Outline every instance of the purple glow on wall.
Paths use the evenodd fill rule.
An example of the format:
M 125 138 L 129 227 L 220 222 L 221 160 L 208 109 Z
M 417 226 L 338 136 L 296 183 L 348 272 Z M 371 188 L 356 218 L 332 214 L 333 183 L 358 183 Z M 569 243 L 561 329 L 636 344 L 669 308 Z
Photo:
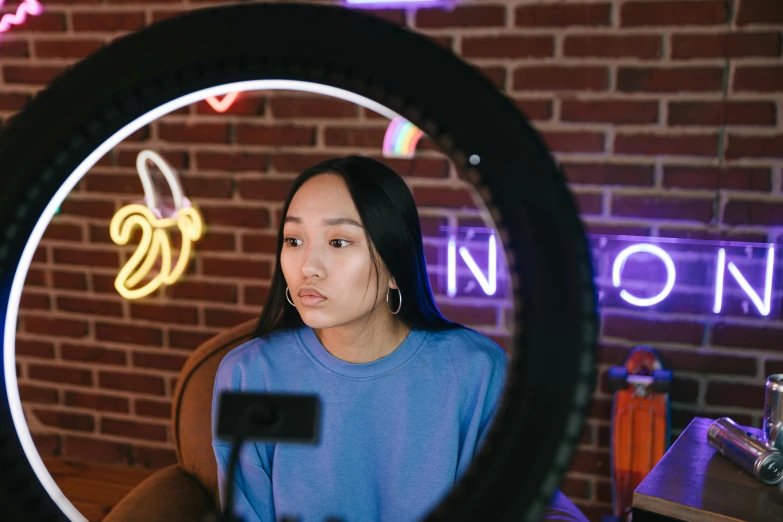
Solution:
M 672 258 L 662 249 L 656 245 L 646 244 L 636 244 L 625 248 L 620 253 L 615 259 L 612 270 L 612 281 L 615 288 L 620 288 L 621 284 L 621 276 L 624 265 L 630 256 L 639 253 L 647 253 L 659 258 L 664 264 L 666 268 L 666 282 L 664 288 L 657 294 L 651 297 L 646 298 L 642 298 L 635 296 L 623 288 L 619 295 L 625 300 L 631 304 L 641 307 L 651 306 L 660 302 L 670 294 L 676 279 L 676 272 Z

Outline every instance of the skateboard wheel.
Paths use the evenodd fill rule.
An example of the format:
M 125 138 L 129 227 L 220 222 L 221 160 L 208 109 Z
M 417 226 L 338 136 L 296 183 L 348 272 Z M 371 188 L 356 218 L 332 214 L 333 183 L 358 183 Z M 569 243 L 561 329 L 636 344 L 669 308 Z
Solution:
M 653 375 L 654 380 L 653 383 L 653 393 L 669 393 L 671 387 L 672 375 L 672 370 L 654 370 Z
M 626 368 L 621 366 L 609 368 L 608 373 L 610 391 L 614 392 L 625 389 L 628 384 L 628 372 Z

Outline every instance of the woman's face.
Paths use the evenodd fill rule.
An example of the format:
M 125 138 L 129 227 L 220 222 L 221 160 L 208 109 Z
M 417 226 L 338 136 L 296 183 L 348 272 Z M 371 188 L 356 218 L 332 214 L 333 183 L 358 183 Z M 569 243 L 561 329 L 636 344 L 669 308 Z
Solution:
M 292 198 L 284 224 L 282 249 L 280 255 L 281 268 L 292 298 L 305 324 L 315 329 L 329 328 L 346 325 L 355 321 L 369 318 L 373 312 L 383 311 L 380 306 L 385 306 L 385 296 L 389 283 L 388 273 L 383 269 L 378 293 L 375 288 L 375 269 L 370 257 L 370 249 L 362 223 L 343 179 L 335 174 L 321 174 L 304 183 Z

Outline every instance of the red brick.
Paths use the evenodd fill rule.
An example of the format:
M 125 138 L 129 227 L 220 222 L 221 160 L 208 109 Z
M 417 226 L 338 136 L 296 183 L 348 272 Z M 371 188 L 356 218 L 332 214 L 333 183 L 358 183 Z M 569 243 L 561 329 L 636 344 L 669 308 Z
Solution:
M 549 120 L 552 118 L 552 102 L 548 100 L 530 99 L 522 99 L 518 98 L 513 101 L 518 108 L 528 119 L 536 121 Z
M 376 157 L 375 159 L 381 160 L 389 167 L 403 177 L 432 178 L 445 178 L 449 176 L 451 164 L 448 160 L 444 159 L 416 157 L 412 159 L 388 158 L 380 158 Z
M 774 102 L 706 102 L 689 101 L 685 102 L 669 102 L 669 125 L 704 125 L 717 126 L 725 124 L 736 125 L 776 125 L 776 108 Z
M 134 31 L 142 28 L 145 23 L 143 11 L 135 12 L 130 11 L 112 12 L 102 10 L 99 12 L 78 12 L 72 14 L 72 22 L 74 31 L 87 31 L 91 32 L 102 31 L 112 32 L 127 31 Z
M 383 145 L 386 129 L 385 127 L 327 127 L 324 131 L 324 144 L 329 147 L 374 148 L 379 150 Z
M 100 341 L 106 341 L 144 345 L 151 346 L 161 346 L 162 342 L 162 333 L 159 328 L 135 326 L 124 324 L 114 324 L 97 322 L 95 326 L 96 330 L 96 339 Z
M 36 365 L 30 364 L 28 367 L 28 376 L 30 379 L 71 384 L 88 386 L 92 385 L 92 374 L 90 371 L 67 367 L 58 366 Z
M 316 128 L 311 126 L 285 125 L 261 125 L 241 124 L 236 126 L 235 131 L 235 139 L 237 143 L 259 145 L 288 146 L 310 146 L 315 144 Z
M 690 0 L 675 0 L 659 2 L 635 1 L 624 3 L 621 8 L 620 15 L 620 22 L 622 27 L 634 27 L 698 25 L 710 25 L 725 24 L 728 16 L 725 3 L 719 0 L 694 1 Z
M 255 178 L 253 179 L 247 179 L 237 180 L 237 189 L 242 199 L 251 200 L 260 200 L 276 202 L 280 202 L 286 200 L 293 186 L 293 179 L 281 179 Z
M 54 358 L 54 345 L 50 342 L 20 339 L 16 339 L 15 346 L 15 351 L 17 356 L 23 356 L 50 359 Z
M 768 376 L 774 374 L 783 374 L 783 360 L 766 360 L 764 368 L 764 375 Z
M 462 56 L 469 58 L 537 58 L 553 56 L 554 50 L 554 38 L 550 36 L 520 36 L 504 35 L 502 36 L 464 36 L 462 43 Z
M 589 499 L 590 482 L 582 478 L 572 477 L 566 476 L 561 482 L 559 488 L 568 498 L 574 498 Z
M 783 150 L 783 133 L 779 134 L 766 136 L 745 136 L 734 134 L 729 134 L 726 157 L 730 159 L 745 158 L 761 158 L 763 157 L 776 159 L 780 158 Z
M 766 25 L 771 24 L 779 24 L 783 23 L 783 10 L 775 0 L 743 0 L 740 4 L 737 16 L 737 25 L 744 25 L 757 23 Z
M 731 354 L 713 353 L 701 350 L 696 351 L 659 348 L 659 352 L 664 361 L 664 365 L 683 372 L 736 375 L 756 376 L 756 359 L 752 357 L 745 357 Z
M 81 225 L 70 223 L 50 223 L 44 233 L 43 240 L 45 241 L 49 239 L 63 240 L 67 240 L 79 242 L 82 240 L 83 235 L 82 231 L 83 229 Z
M 31 310 L 50 310 L 51 307 L 49 295 L 32 293 L 28 290 L 25 290 L 21 296 L 20 305 L 20 309 Z
M 155 469 L 161 469 L 170 465 L 177 463 L 177 458 L 176 454 L 173 450 L 169 449 L 147 447 L 141 446 L 137 446 L 134 450 L 134 454 L 133 461 L 138 464 L 146 468 Z
M 647 196 L 629 196 L 615 195 L 612 200 L 612 214 L 616 216 L 633 217 L 653 219 L 675 219 L 705 222 L 710 222 L 713 216 L 713 208 L 712 199 L 680 198 L 670 198 Z
M 187 357 L 183 355 L 163 354 L 143 353 L 135 352 L 132 357 L 133 359 L 133 366 L 143 368 L 150 368 L 154 369 L 180 371 Z
M 608 185 L 647 186 L 651 186 L 653 182 L 654 166 L 615 164 L 601 164 L 569 163 L 563 162 L 562 167 L 568 181 L 575 184 Z
M 243 312 L 231 309 L 213 309 L 207 308 L 205 311 L 205 325 L 212 327 L 233 327 L 245 322 L 259 317 L 259 313 L 253 313 Z
M 597 481 L 595 484 L 595 498 L 598 502 L 611 503 L 613 498 L 612 491 L 611 482 L 607 481 Z
M 603 318 L 603 335 L 607 337 L 616 337 L 641 342 L 660 342 L 689 344 L 698 346 L 702 344 L 704 325 L 698 323 L 678 320 L 660 320 L 636 317 L 629 317 L 609 315 Z
M 91 409 L 99 411 L 108 411 L 124 413 L 129 412 L 129 402 L 127 398 L 103 395 L 91 393 L 77 392 L 66 390 L 65 395 L 64 403 L 69 406 Z
M 732 225 L 756 225 L 779 226 L 783 219 L 783 203 L 759 201 L 744 201 L 740 199 L 731 198 L 725 206 L 723 219 L 724 223 Z
M 211 144 L 220 143 L 229 143 L 229 129 L 228 124 L 220 123 L 202 123 L 192 124 L 164 123 L 162 122 L 158 124 L 160 140 L 181 143 L 207 143 Z
M 288 96 L 282 95 L 269 99 L 272 113 L 276 119 L 303 118 L 316 118 L 320 119 L 333 118 L 356 118 L 359 113 L 359 106 L 351 102 L 324 96 Z
M 175 285 L 167 288 L 167 293 L 170 298 L 176 300 L 195 300 L 213 302 L 236 303 L 238 294 L 236 285 L 204 282 L 180 281 Z
M 142 319 L 148 321 L 164 323 L 195 324 L 198 322 L 198 311 L 195 307 L 177 306 L 170 304 L 162 305 L 146 303 L 138 303 L 134 302 L 130 304 L 130 311 L 132 319 Z
M 268 233 L 270 234 L 244 234 L 242 237 L 242 251 L 250 253 L 262 253 L 275 254 L 277 251 L 277 234 Z
M 99 374 L 99 387 L 107 389 L 119 390 L 151 395 L 163 395 L 165 392 L 163 379 L 159 376 L 145 375 L 134 373 L 128 373 L 101 371 Z
M 608 87 L 609 74 L 607 67 L 593 66 L 540 66 L 522 66 L 513 71 L 513 89 L 518 90 L 544 90 L 549 91 L 553 90 L 564 91 L 605 91 Z
M 33 409 L 34 413 L 38 420 L 45 425 L 70 430 L 90 432 L 94 430 L 95 425 L 93 417 L 89 415 L 66 412 L 40 409 Z
M 619 66 L 617 74 L 617 90 L 623 92 L 699 92 L 720 91 L 722 87 L 723 70 L 719 67 L 646 68 L 625 66 Z
M 601 194 L 589 193 L 575 193 L 574 195 L 577 203 L 578 211 L 581 215 L 599 215 L 602 213 L 603 205 L 603 198 Z
M 268 299 L 269 291 L 269 286 L 253 285 L 245 285 L 243 303 L 251 305 L 264 305 Z
M 143 399 L 135 399 L 135 413 L 140 416 L 152 417 L 168 419 L 171 417 L 171 409 L 172 407 L 171 402 L 167 401 L 162 402 Z
M 11 57 L 16 58 L 26 58 L 30 56 L 28 44 L 25 40 L 0 40 L 0 55 L 7 58 Z
M 109 300 L 84 297 L 80 297 L 58 296 L 56 303 L 59 310 L 68 312 L 95 315 L 121 317 L 123 313 L 121 302 Z
M 75 216 L 99 218 L 110 220 L 115 212 L 115 204 L 109 201 L 101 200 L 79 200 L 71 198 L 67 198 L 61 205 L 61 214 Z
M 783 90 L 783 66 L 746 66 L 738 65 L 735 72 L 733 90 L 740 92 L 766 92 L 777 93 Z
M 718 148 L 718 137 L 714 134 L 701 135 L 677 134 L 664 135 L 652 134 L 629 134 L 617 133 L 615 137 L 614 150 L 616 154 L 672 155 L 697 156 L 713 156 L 717 154 Z
M 232 252 L 236 249 L 235 244 L 235 237 L 233 233 L 224 233 L 216 232 L 212 230 L 208 230 L 198 242 L 196 249 L 201 252 Z M 180 281 L 176 284 L 180 285 L 184 282 Z
M 566 57 L 589 57 L 655 59 L 661 57 L 661 37 L 650 35 L 567 35 L 564 42 L 563 52 Z
M 203 256 L 202 261 L 203 274 L 209 276 L 220 276 L 257 281 L 271 278 L 271 269 L 270 262 L 266 260 L 251 260 L 232 258 L 214 258 Z
M 736 383 L 708 382 L 705 403 L 711 405 L 753 408 L 760 409 L 764 403 L 764 389 L 763 385 L 752 385 Z
M 718 346 L 724 346 L 748 349 L 758 349 L 773 352 L 779 352 L 783 353 L 783 345 L 780 340 L 783 339 L 783 330 L 778 328 L 763 326 L 750 326 L 726 323 L 721 322 L 714 325 L 712 329 L 712 344 Z
M 610 457 L 608 451 L 591 449 L 578 449 L 572 460 L 571 470 L 583 473 L 588 473 L 594 475 L 605 476 L 609 476 L 610 470 Z
M 45 246 L 39 245 L 36 249 L 32 259 L 32 263 L 44 263 L 48 260 L 48 256 L 47 251 Z
M 673 59 L 711 58 L 774 57 L 780 56 L 781 36 L 780 32 L 757 33 L 724 33 L 702 34 L 672 34 L 671 51 Z
M 50 403 L 50 404 L 59 402 L 59 392 L 55 389 L 25 384 L 20 384 L 18 388 L 21 400 L 24 402 L 45 403 Z
M 541 134 L 550 150 L 556 153 L 598 152 L 603 152 L 605 148 L 605 137 L 603 132 L 583 131 L 542 131 Z
M 61 442 L 60 435 L 49 433 L 32 433 L 31 435 L 37 451 L 42 456 L 60 456 L 61 448 Z
M 124 366 L 126 363 L 126 355 L 124 351 L 107 349 L 103 347 L 99 346 L 83 344 L 73 344 L 65 342 L 61 347 L 61 355 L 64 360 L 77 361 L 92 363 L 116 365 Z
M 658 123 L 658 103 L 653 101 L 605 100 L 562 100 L 560 120 L 572 122 L 601 122 L 619 124 L 635 124 Z
M 414 187 L 413 192 L 417 205 L 422 206 L 431 206 L 455 208 L 475 208 L 471 193 L 468 189 L 456 189 L 449 187 Z
M 229 153 L 215 152 L 196 152 L 196 161 L 200 171 L 209 170 L 213 170 L 235 172 L 264 172 L 268 170 L 269 166 L 269 159 L 268 154 L 262 153 L 236 152 Z
M 120 266 L 118 252 L 112 251 L 79 248 L 78 250 L 73 247 L 67 248 L 57 248 L 53 249 L 53 257 L 55 263 L 67 265 L 78 265 L 92 268 L 97 267 L 117 268 Z
M 94 39 L 61 39 L 57 40 L 35 40 L 34 43 L 35 54 L 37 58 L 84 58 L 93 53 L 105 44 L 105 41 Z
M 190 167 L 190 153 L 186 150 L 171 148 L 167 145 L 165 150 L 158 150 L 167 163 L 175 169 L 182 170 L 186 169 Z M 138 148 L 130 149 L 119 149 L 116 158 L 116 166 L 132 167 L 135 172 L 136 165 L 138 154 L 144 149 Z M 121 146 L 130 141 L 146 141 L 150 139 L 150 127 L 148 126 L 140 129 L 126 139 Z
M 59 66 L 45 66 L 23 65 L 16 66 L 8 65 L 2 69 L 4 79 L 7 84 L 27 84 L 41 86 L 48 85 L 55 78 L 59 76 L 65 71 L 65 67 Z
M 499 27 L 505 25 L 505 6 L 486 6 L 472 5 L 470 6 L 459 6 L 449 11 L 441 9 L 421 9 L 416 11 L 415 22 L 415 27 L 420 28 L 469 27 Z
M 142 189 L 139 178 L 137 174 L 131 175 L 108 173 L 92 170 L 83 178 L 81 182 L 84 189 L 89 192 L 120 194 L 131 194 L 141 196 Z
M 771 190 L 771 172 L 769 168 L 735 167 L 686 166 L 666 165 L 663 170 L 663 185 L 667 187 L 710 190 L 715 189 L 749 190 L 767 192 Z
M 255 228 L 268 227 L 270 224 L 270 218 L 269 211 L 264 208 L 256 206 L 252 207 L 237 207 L 236 205 L 226 206 L 206 206 L 202 205 L 200 209 L 205 222 L 211 226 L 218 225 Z
M 295 153 L 297 154 L 274 153 L 271 158 L 271 164 L 275 171 L 286 173 L 300 173 L 309 168 L 323 161 L 334 158 L 334 154 Z
M 217 334 L 216 333 L 170 330 L 169 335 L 169 346 L 173 348 L 177 348 L 189 350 L 194 350 Z
M 101 433 L 143 440 L 166 442 L 166 427 L 162 425 L 131 421 L 104 417 L 101 420 Z
M 24 328 L 26 332 L 67 337 L 82 337 L 88 335 L 88 325 L 86 321 L 58 318 L 44 317 L 26 316 L 23 320 Z
M 611 26 L 611 6 L 609 2 L 604 3 L 574 4 L 565 4 L 559 3 L 555 5 L 547 4 L 523 5 L 516 8 L 515 13 L 515 24 L 519 27 L 555 27 L 578 26 Z
M 474 325 L 483 325 L 496 326 L 498 319 L 498 307 L 492 307 L 462 306 L 458 304 L 440 304 L 439 308 L 442 314 L 449 319 L 467 326 Z
M 29 32 L 33 33 L 46 32 L 64 32 L 66 29 L 66 14 L 61 12 L 50 11 L 45 11 L 38 16 L 29 17 L 21 27 L 16 27 L 13 34 L 20 35 Z
M 114 464 L 126 464 L 131 447 L 127 444 L 114 442 L 96 438 L 88 438 L 68 435 L 64 437 L 63 444 L 63 454 L 67 457 L 84 461 L 100 462 Z
M 30 94 L 22 93 L 6 92 L 4 93 L 0 93 L 0 110 L 17 111 L 23 108 L 28 103 L 31 98 Z
M 190 199 L 198 198 L 230 199 L 233 193 L 233 180 L 224 178 L 212 178 L 188 176 L 182 180 L 184 190 Z

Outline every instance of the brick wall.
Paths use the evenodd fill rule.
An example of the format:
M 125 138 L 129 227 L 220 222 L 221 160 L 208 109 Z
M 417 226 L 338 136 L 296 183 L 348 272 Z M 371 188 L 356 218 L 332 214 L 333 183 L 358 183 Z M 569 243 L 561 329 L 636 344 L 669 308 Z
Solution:
M 174 461 L 168 424 L 171 396 L 177 372 L 190 352 L 211 335 L 257 315 L 264 301 L 274 254 L 272 244 L 282 199 L 297 172 L 323 158 L 354 151 L 379 157 L 386 120 L 344 102 L 294 93 L 254 93 L 241 96 L 228 112 L 221 115 L 202 102 L 168 115 L 121 143 L 93 168 L 63 204 L 41 243 L 25 285 L 17 343 L 20 389 L 29 423 L 41 453 L 120 464 L 160 467 Z M 591 233 L 781 242 L 783 235 L 783 125 L 783 63 L 781 56 L 782 7 L 778 0 L 461 1 L 457 10 L 385 11 L 381 15 L 432 37 L 482 69 L 531 118 L 563 165 Z M 630 347 L 643 342 L 658 347 L 676 374 L 672 398 L 675 436 L 696 415 L 727 416 L 759 426 L 764 376 L 783 371 L 783 330 L 779 305 L 768 318 L 740 312 L 715 315 L 688 306 L 685 296 L 680 305 L 640 311 L 615 300 L 604 302 L 600 368 L 620 363 Z M 176 0 L 43 0 L 46 12 L 0 36 L 0 120 L 8 118 L 64 68 L 120 35 L 205 3 Z M 134 158 L 145 147 L 161 152 L 181 173 L 187 195 L 201 210 L 208 228 L 183 281 L 138 301 L 123 300 L 113 288 L 113 279 L 133 248 L 119 248 L 108 238 L 108 223 L 119 206 L 142 199 Z M 413 187 L 427 236 L 439 236 L 439 226 L 483 224 L 470 192 L 432 145 L 422 140 L 416 159 L 390 162 Z M 593 520 L 610 510 L 609 429 L 611 395 L 602 376 L 584 435 L 563 489 Z M 483 331 L 507 347 L 510 303 L 507 299 L 448 298 L 437 277 L 433 278 L 439 304 L 448 316 Z M 428 259 L 433 259 L 435 241 L 428 242 Z M 777 270 L 775 288 L 783 275 Z

